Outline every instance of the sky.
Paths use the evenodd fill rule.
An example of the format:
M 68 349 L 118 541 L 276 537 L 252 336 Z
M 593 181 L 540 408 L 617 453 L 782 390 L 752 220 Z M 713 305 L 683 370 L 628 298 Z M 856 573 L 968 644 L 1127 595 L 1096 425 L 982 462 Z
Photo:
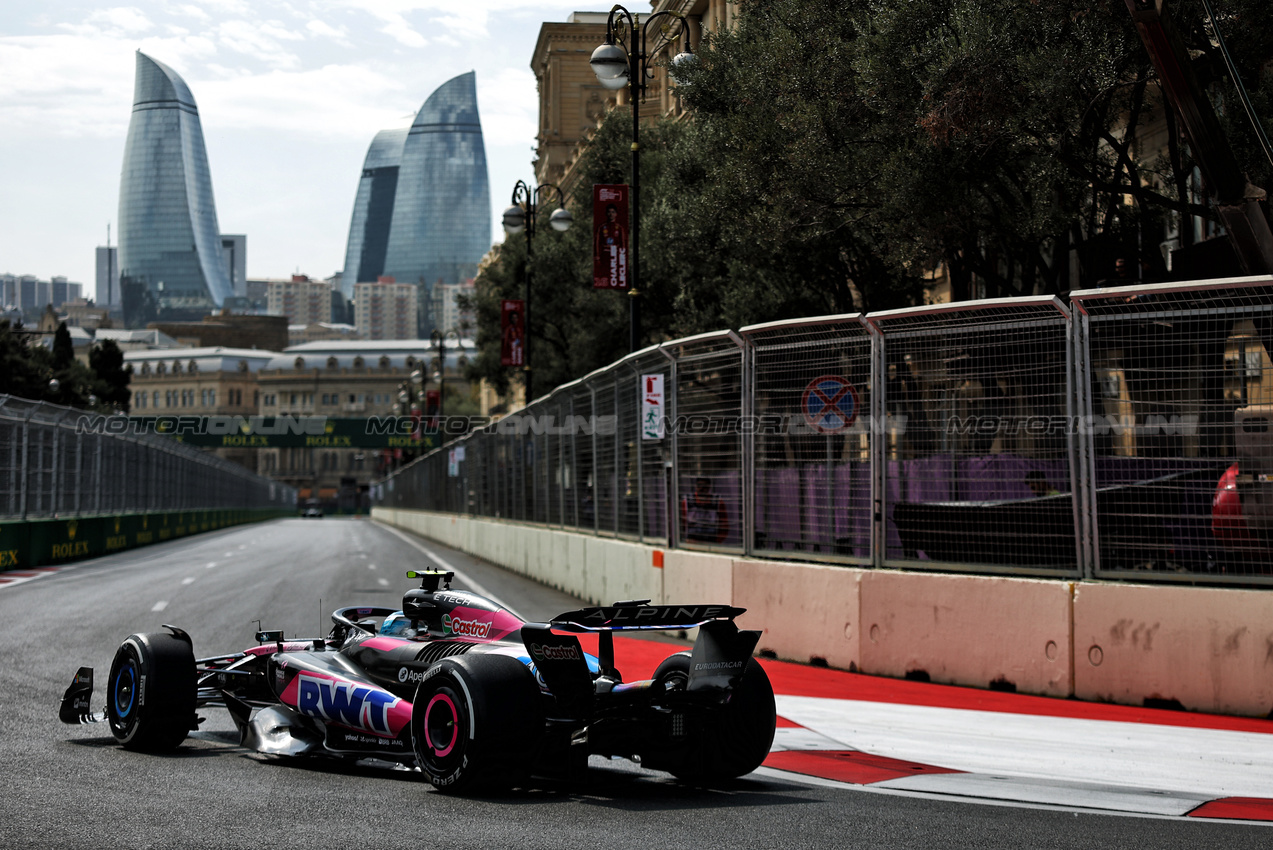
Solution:
M 139 0 L 128 5 L 62 0 L 3 0 L 0 4 L 0 273 L 66 276 L 92 294 L 95 283 L 94 247 L 106 244 L 108 223 L 115 245 L 120 169 L 132 103 L 136 49 L 170 66 L 185 79 L 197 101 L 209 159 L 220 232 L 247 234 L 247 274 L 252 278 L 286 276 L 298 272 L 322 279 L 343 268 L 353 202 L 366 149 L 379 129 L 406 126 L 436 87 L 457 75 L 474 70 L 491 186 L 493 242 L 504 239 L 498 218 L 519 178 L 531 182 L 538 108 L 535 80 L 529 64 L 542 22 L 565 21 L 571 10 L 606 11 L 612 3 L 580 0 Z M 631 3 L 633 11 L 645 12 L 649 4 Z

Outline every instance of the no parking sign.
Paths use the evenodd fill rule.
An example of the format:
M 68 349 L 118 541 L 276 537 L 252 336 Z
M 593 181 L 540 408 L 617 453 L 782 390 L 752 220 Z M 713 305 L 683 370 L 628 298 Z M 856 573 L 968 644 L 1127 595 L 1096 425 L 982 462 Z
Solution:
M 826 375 L 813 379 L 803 392 L 801 408 L 806 422 L 814 429 L 825 434 L 837 433 L 851 426 L 857 418 L 860 403 L 856 390 L 846 378 L 834 375 Z

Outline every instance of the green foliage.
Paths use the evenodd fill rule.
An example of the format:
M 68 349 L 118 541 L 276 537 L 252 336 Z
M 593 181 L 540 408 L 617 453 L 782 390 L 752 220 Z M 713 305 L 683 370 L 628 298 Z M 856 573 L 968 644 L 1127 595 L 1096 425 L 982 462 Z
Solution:
M 739 0 L 735 27 L 709 35 L 695 62 L 675 70 L 689 119 L 645 122 L 641 136 L 641 297 L 645 343 L 773 319 L 908 306 L 922 300 L 924 271 L 947 270 L 954 299 L 1063 292 L 1108 278 L 1116 256 L 1141 256 L 1151 274 L 1167 274 L 1159 245 L 1181 217 L 1214 215 L 1190 184 L 1195 165 L 1122 0 Z M 627 354 L 627 309 L 624 296 L 590 289 L 590 185 L 629 182 L 631 112 L 616 108 L 600 126 L 577 169 L 581 197 L 570 199 L 577 226 L 564 236 L 548 229 L 546 202 L 534 244 L 531 331 L 536 395 Z M 1273 172 L 1241 107 L 1198 0 L 1169 4 L 1242 166 L 1256 185 L 1273 189 Z M 1213 0 L 1220 25 L 1260 116 L 1273 117 L 1273 5 L 1264 0 Z M 504 389 L 509 375 L 499 365 L 499 299 L 523 296 L 526 239 L 514 235 L 478 277 L 479 354 L 472 371 Z M 1192 228 L 1184 227 L 1178 239 L 1188 246 Z
M 113 341 L 106 341 L 95 346 L 90 353 L 91 368 L 75 359 L 69 333 L 63 323 L 55 334 L 52 349 L 40 344 L 38 336 L 10 326 L 8 322 L 0 321 L 0 393 L 30 399 L 103 412 L 128 411 L 130 370 L 124 366 L 122 353 Z
M 89 354 L 90 367 L 97 379 L 97 395 L 101 404 L 125 412 L 129 412 L 131 368 L 125 367 L 123 353 L 115 341 L 108 339 L 94 345 Z

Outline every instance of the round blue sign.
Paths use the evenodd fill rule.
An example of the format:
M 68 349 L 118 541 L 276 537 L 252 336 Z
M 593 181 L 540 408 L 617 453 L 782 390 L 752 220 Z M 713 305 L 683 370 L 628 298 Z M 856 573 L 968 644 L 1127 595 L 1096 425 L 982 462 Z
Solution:
M 812 380 L 804 391 L 802 398 L 802 412 L 807 423 L 817 431 L 827 434 L 837 433 L 851 426 L 858 416 L 859 398 L 853 385 L 842 376 L 826 375 Z

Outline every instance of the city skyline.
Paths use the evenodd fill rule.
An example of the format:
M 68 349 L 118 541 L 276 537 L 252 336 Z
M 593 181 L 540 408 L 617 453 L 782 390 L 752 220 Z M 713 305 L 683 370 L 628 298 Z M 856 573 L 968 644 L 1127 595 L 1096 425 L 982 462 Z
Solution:
M 223 254 L 212 183 L 196 100 L 184 80 L 164 63 L 137 51 L 134 101 L 124 155 L 120 187 L 118 260 L 124 316 L 127 326 L 138 327 L 158 318 L 195 320 L 219 307 L 235 292 Z
M 95 246 L 105 245 L 107 225 L 116 235 L 119 179 L 133 86 L 133 56 L 138 49 L 173 68 L 197 93 L 221 230 L 249 236 L 248 278 L 282 277 L 298 271 L 322 278 L 342 269 L 357 185 L 350 177 L 366 156 L 369 129 L 409 124 L 426 95 L 457 75 L 475 70 L 490 178 L 492 242 L 503 239 L 496 221 L 503 197 L 518 179 L 530 179 L 539 107 L 529 62 L 541 22 L 562 21 L 581 4 L 567 0 L 500 0 L 463 6 L 427 0 L 374 3 L 351 0 L 246 3 L 239 0 L 197 0 L 177 6 L 152 0 L 124 7 L 53 0 L 38 7 L 0 11 L 0 107 L 6 111 L 10 131 L 0 143 L 0 162 L 23 164 L 0 169 L 10 205 L 0 212 L 0 271 L 84 281 L 87 295 L 93 293 Z

